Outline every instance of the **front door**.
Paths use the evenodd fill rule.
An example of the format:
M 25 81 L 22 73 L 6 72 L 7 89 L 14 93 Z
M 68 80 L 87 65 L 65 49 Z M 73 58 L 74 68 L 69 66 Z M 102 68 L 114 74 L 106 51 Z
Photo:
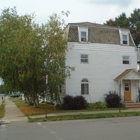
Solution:
M 127 80 L 129 81 L 124 81 L 124 100 L 127 101 L 131 101 L 131 81 Z

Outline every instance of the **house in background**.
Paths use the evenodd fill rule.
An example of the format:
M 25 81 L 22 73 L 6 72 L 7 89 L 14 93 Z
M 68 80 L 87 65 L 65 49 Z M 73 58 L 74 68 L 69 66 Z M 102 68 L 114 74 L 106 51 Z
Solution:
M 135 102 L 137 100 L 138 92 L 138 88 L 140 77 L 137 71 L 137 51 L 131 35 L 128 29 L 119 28 L 108 26 L 87 22 L 83 22 L 79 23 L 69 23 L 65 29 L 65 36 L 71 40 L 67 43 L 68 49 L 66 53 L 66 65 L 68 66 L 75 67 L 75 71 L 71 71 L 71 77 L 66 79 L 66 94 L 74 96 L 80 95 L 84 96 L 87 101 L 89 102 L 104 101 L 104 95 L 109 93 L 109 91 L 115 91 L 121 94 L 122 99 L 125 101 L 131 101 Z

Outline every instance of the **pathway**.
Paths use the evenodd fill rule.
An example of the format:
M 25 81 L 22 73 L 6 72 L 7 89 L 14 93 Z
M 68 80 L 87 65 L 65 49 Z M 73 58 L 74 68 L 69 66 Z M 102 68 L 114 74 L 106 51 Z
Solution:
M 5 97 L 5 105 L 6 103 L 5 110 L 5 115 L 3 119 L 1 120 L 5 122 L 21 121 L 28 121 L 27 117 L 23 115 L 19 109 L 20 108 L 16 108 L 18 107 L 14 104 L 16 103 L 13 103 L 13 102 L 9 100 L 9 97 Z

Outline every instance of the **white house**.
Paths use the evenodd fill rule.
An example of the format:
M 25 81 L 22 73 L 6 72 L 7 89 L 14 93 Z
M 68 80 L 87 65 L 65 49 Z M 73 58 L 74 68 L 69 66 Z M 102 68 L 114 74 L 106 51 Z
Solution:
M 66 94 L 74 96 L 79 95 L 83 95 L 88 102 L 104 101 L 104 95 L 111 91 L 115 91 L 119 93 L 122 97 L 124 101 L 136 101 L 138 94 L 138 85 L 140 78 L 140 76 L 137 71 L 137 51 L 131 35 L 129 30 L 125 29 L 108 26 L 93 23 L 85 22 L 80 23 L 69 23 L 65 30 L 65 34 L 70 40 L 67 45 L 69 50 L 66 53 L 66 65 L 68 66 L 75 67 L 75 71 L 71 71 L 71 77 L 66 79 Z

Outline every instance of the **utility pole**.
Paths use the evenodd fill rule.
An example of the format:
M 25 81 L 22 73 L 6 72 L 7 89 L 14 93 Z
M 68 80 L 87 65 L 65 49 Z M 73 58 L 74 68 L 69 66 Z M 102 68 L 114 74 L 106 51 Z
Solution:
M 46 75 L 46 118 L 47 116 L 47 99 L 48 87 L 48 75 Z
M 121 97 L 121 79 L 119 82 L 119 114 L 121 111 L 120 107 Z

